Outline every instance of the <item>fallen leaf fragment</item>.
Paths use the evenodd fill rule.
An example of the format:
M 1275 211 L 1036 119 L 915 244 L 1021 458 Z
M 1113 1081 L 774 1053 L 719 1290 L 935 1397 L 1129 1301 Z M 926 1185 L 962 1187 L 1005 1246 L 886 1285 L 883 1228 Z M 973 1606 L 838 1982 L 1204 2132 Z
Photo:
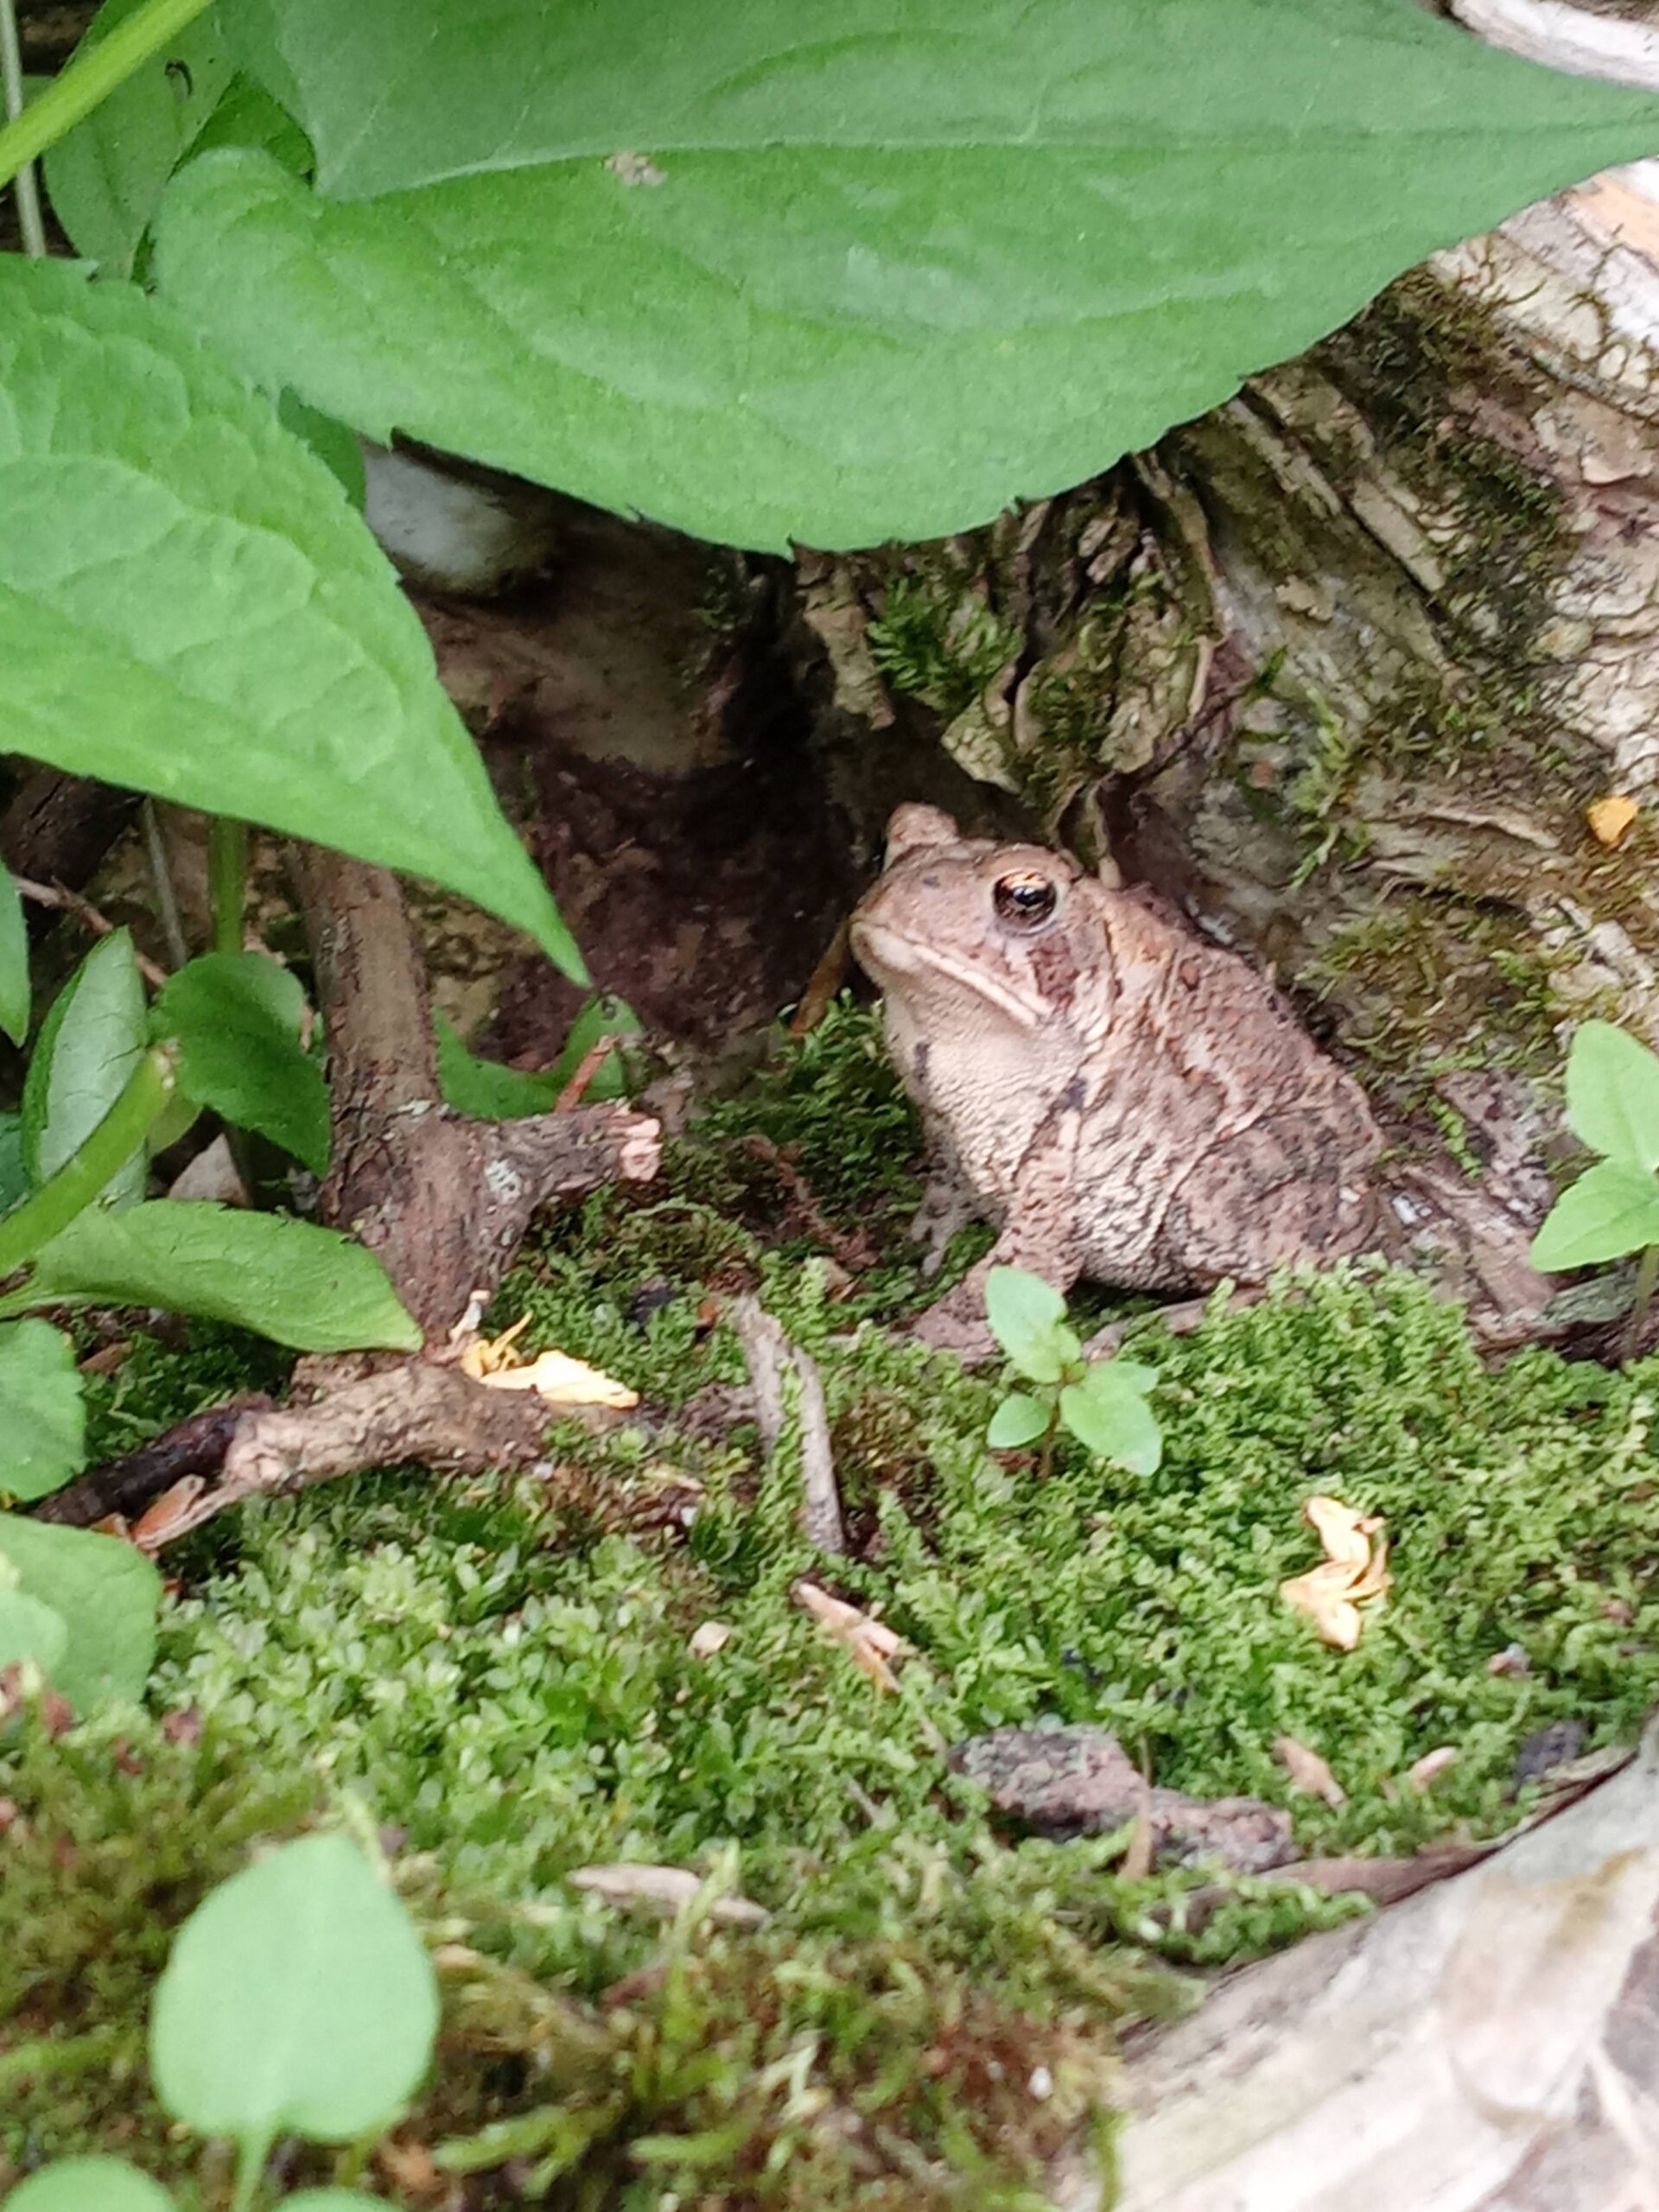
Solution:
M 572 1885 L 618 1906 L 636 1905 L 665 1917 L 673 1917 L 695 1898 L 702 1886 L 702 1878 L 690 1869 L 629 1862 L 592 1866 L 575 1870 L 567 1878 Z M 742 1896 L 728 1894 L 714 1897 L 709 1906 L 709 1918 L 728 1925 L 755 1928 L 766 1924 L 770 1916 L 765 1909 Z
M 688 1648 L 691 1657 L 701 1661 L 715 1656 L 730 1639 L 733 1630 L 727 1624 L 710 1619 L 702 1624 L 690 1637 Z
M 1427 1790 L 1444 1773 L 1458 1763 L 1460 1754 L 1457 1746 L 1443 1745 L 1433 1749 L 1416 1761 L 1408 1770 L 1406 1778 L 1411 1787 L 1420 1791 Z
M 1637 817 L 1639 808 L 1637 801 L 1626 793 L 1603 796 L 1593 802 L 1586 809 L 1586 822 L 1593 836 L 1603 847 L 1613 850 L 1622 842 Z
M 888 1662 L 904 1649 L 901 1638 L 890 1628 L 804 1579 L 792 1585 L 791 1596 L 829 1634 L 846 1647 L 853 1659 L 881 1690 L 895 1691 L 899 1684 Z
M 626 1411 L 639 1403 L 636 1391 L 570 1355 L 556 1351 L 545 1351 L 525 1362 L 516 1356 L 516 1340 L 529 1325 L 531 1316 L 528 1313 L 494 1339 L 475 1338 L 463 1346 L 459 1361 L 462 1372 L 487 1387 L 534 1391 L 548 1403 L 563 1406 L 595 1406 Z
M 1280 1584 L 1282 1600 L 1310 1616 L 1322 1641 L 1344 1651 L 1356 1648 L 1364 1623 L 1359 1604 L 1386 1591 L 1391 1581 L 1387 1567 L 1388 1548 L 1382 1516 L 1363 1516 L 1335 1498 L 1316 1496 L 1305 1502 L 1302 1516 L 1317 1531 L 1326 1556 L 1322 1565 Z
M 189 1511 L 207 1488 L 207 1479 L 200 1475 L 187 1475 L 164 1491 L 126 1530 L 127 1540 L 142 1551 L 148 1553 L 156 1552 L 190 1525 Z
M 1284 1768 L 1296 1788 L 1320 1798 L 1329 1806 L 1338 1809 L 1346 1802 L 1346 1794 L 1325 1759 L 1318 1752 L 1287 1734 L 1275 1738 L 1273 1746 L 1274 1756 Z

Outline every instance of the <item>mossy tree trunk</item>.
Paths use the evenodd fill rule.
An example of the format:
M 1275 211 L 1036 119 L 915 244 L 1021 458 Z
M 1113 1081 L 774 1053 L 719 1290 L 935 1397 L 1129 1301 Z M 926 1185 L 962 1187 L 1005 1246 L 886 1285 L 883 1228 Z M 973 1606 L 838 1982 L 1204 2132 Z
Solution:
M 802 567 L 807 617 L 829 647 L 836 692 L 826 733 L 888 722 L 878 751 L 922 722 L 969 776 L 1009 794 L 1040 828 L 1172 894 L 1205 926 L 1270 963 L 1395 1101 L 1454 1126 L 1459 1071 L 1555 1068 L 1560 1022 L 1592 1007 L 1659 1032 L 1659 202 L 1628 172 L 1540 207 L 1403 279 L 1351 327 L 1102 480 L 964 540 Z M 1586 810 L 1626 793 L 1642 810 L 1617 848 L 1598 841 Z

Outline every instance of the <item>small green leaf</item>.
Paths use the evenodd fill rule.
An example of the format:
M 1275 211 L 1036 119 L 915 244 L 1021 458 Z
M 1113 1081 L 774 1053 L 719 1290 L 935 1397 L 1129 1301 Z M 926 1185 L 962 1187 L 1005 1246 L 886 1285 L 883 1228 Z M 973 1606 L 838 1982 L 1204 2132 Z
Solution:
M 344 1837 L 325 1834 L 289 1845 L 233 1877 L 209 1896 L 181 1929 L 156 1995 L 149 2037 L 152 2072 L 163 2108 L 200 2134 L 263 2147 L 283 2132 L 327 2143 L 351 2142 L 392 2122 L 415 2092 L 428 2064 L 439 2014 L 435 1974 L 405 1910 Z
M 1013 1393 L 996 1408 L 987 1433 L 987 1445 L 993 1450 L 1014 1450 L 1038 1440 L 1047 1432 L 1051 1417 L 1049 1409 L 1036 1400 L 1024 1394 Z
M 30 985 L 28 939 L 21 895 L 10 872 L 0 863 L 0 1030 L 21 1049 L 27 1035 L 30 1006 Z
M 175 2212 L 175 2201 L 160 2185 L 123 2161 L 104 2157 L 85 2157 L 60 2160 L 37 2171 L 11 2190 L 6 2200 L 8 2212 Z
M 48 151 L 43 166 L 53 207 L 78 253 L 97 263 L 105 276 L 127 276 L 166 182 L 230 83 L 232 72 L 214 10 L 182 29 L 163 48 L 125 78 L 91 114 Z M 105 0 L 77 52 L 95 46 L 146 0 Z
M 1614 1164 L 1642 1174 L 1659 1169 L 1659 1055 L 1623 1029 L 1605 1021 L 1586 1020 L 1574 1033 L 1568 1055 L 1567 1072 L 1567 1119 L 1581 1141 Z
M 55 1680 L 70 1639 L 67 1624 L 55 1609 L 17 1588 L 0 1586 L 0 1669 L 28 1659 L 36 1662 L 48 1680 Z
M 595 996 L 580 1010 L 552 1068 L 534 1073 L 518 1071 L 472 1054 L 442 1012 L 435 1014 L 440 1084 L 446 1103 L 458 1112 L 484 1120 L 507 1120 L 551 1111 L 588 1050 L 602 1035 L 631 1036 L 640 1033 L 639 1019 L 620 999 Z M 626 1074 L 620 1050 L 607 1056 L 588 1086 L 584 1103 L 598 1103 L 626 1096 Z
M 144 993 L 130 933 L 120 928 L 95 945 L 54 1001 L 31 1058 L 22 1099 L 22 1155 L 33 1185 L 37 1188 L 62 1166 L 100 1123 L 124 1090 L 149 1043 Z M 105 1190 L 105 1203 L 129 1205 L 143 1197 L 147 1162 L 141 1145 Z
M 1591 1166 L 1556 1202 L 1533 1240 L 1530 1255 L 1534 1267 L 1546 1272 L 1557 1272 L 1606 1262 L 1659 1243 L 1659 1179 L 1605 1160 Z
M 418 1325 L 401 1306 L 378 1261 L 348 1237 L 311 1224 L 269 1214 L 244 1213 L 208 1204 L 161 1200 L 141 1205 L 117 1216 L 89 1208 L 38 1255 L 23 1285 L 0 1300 L 0 1318 L 56 1304 L 103 1304 L 152 1306 L 220 1319 L 302 1351 L 418 1350 L 423 1338 Z
M 300 1042 L 305 1001 L 300 982 L 288 970 L 259 953 L 212 953 L 192 961 L 170 979 L 159 995 L 151 1019 L 151 1035 L 181 1040 L 180 1088 L 194 1103 L 269 1138 L 320 1176 L 327 1171 L 329 1151 L 329 1100 L 322 1073 Z
M 161 1576 L 153 1563 L 130 1544 L 95 1533 L 31 1520 L 16 1515 L 0 1514 L 0 1554 L 18 1571 L 22 1592 L 54 1609 L 68 1626 L 68 1649 L 51 1670 L 54 1685 L 83 1715 L 110 1697 L 134 1702 L 142 1697 L 155 1654 L 156 1624 L 162 1588 Z
M 1157 1471 L 1162 1455 L 1162 1430 L 1146 1397 L 1146 1385 L 1137 1378 L 1147 1370 L 1130 1370 L 1109 1359 L 1090 1366 L 1082 1383 L 1067 1386 L 1061 1393 L 1060 1411 L 1067 1427 L 1092 1452 L 1143 1476 Z
M 386 559 L 323 462 L 279 424 L 275 408 L 160 302 L 119 282 L 89 283 L 84 266 L 0 253 L 0 749 L 314 841 L 445 884 L 528 931 L 569 975 L 586 973 L 543 881 L 500 812 L 475 745 L 437 682 L 430 646 Z
M 0 1327 L 0 1492 L 26 1502 L 48 1495 L 80 1471 L 86 1459 L 83 1387 L 69 1338 L 41 1320 L 27 1319 Z
M 991 1268 L 986 1281 L 986 1306 L 989 1327 L 1012 1363 L 1028 1379 L 1040 1382 L 1058 1382 L 1068 1363 L 1077 1357 L 1081 1348 L 1075 1333 L 1065 1325 L 1065 1301 L 1061 1294 L 1039 1276 L 1020 1269 L 1001 1266 Z

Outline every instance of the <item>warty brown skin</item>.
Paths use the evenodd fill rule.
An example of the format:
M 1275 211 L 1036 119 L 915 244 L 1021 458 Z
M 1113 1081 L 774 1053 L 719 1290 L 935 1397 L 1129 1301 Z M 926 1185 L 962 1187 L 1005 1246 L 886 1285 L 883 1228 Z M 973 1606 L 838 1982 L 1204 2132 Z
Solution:
M 984 1321 L 983 1278 L 995 1263 L 1029 1268 L 1064 1291 L 1084 1276 L 1122 1287 L 1205 1290 L 1224 1279 L 1256 1286 L 1283 1263 L 1331 1262 L 1378 1243 L 1379 1199 L 1370 1175 L 1384 1141 L 1360 1088 L 1311 1042 L 1279 994 L 1245 962 L 1046 848 L 964 838 L 948 815 L 914 804 L 899 809 L 890 825 L 887 870 L 858 906 L 850 925 L 854 954 L 882 991 L 888 1047 L 947 1173 L 969 1187 L 976 1213 L 998 1225 L 996 1247 L 961 1287 L 923 1317 L 918 1334 L 975 1357 L 993 1349 Z

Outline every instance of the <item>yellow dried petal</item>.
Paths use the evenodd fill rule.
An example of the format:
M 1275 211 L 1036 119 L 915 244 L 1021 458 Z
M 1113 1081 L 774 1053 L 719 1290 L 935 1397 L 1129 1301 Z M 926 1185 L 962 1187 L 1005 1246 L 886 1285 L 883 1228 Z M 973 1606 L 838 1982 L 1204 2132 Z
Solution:
M 1592 803 L 1586 810 L 1586 818 L 1591 831 L 1599 843 L 1609 849 L 1616 849 L 1629 833 L 1639 813 L 1638 803 L 1626 793 L 1604 796 Z

